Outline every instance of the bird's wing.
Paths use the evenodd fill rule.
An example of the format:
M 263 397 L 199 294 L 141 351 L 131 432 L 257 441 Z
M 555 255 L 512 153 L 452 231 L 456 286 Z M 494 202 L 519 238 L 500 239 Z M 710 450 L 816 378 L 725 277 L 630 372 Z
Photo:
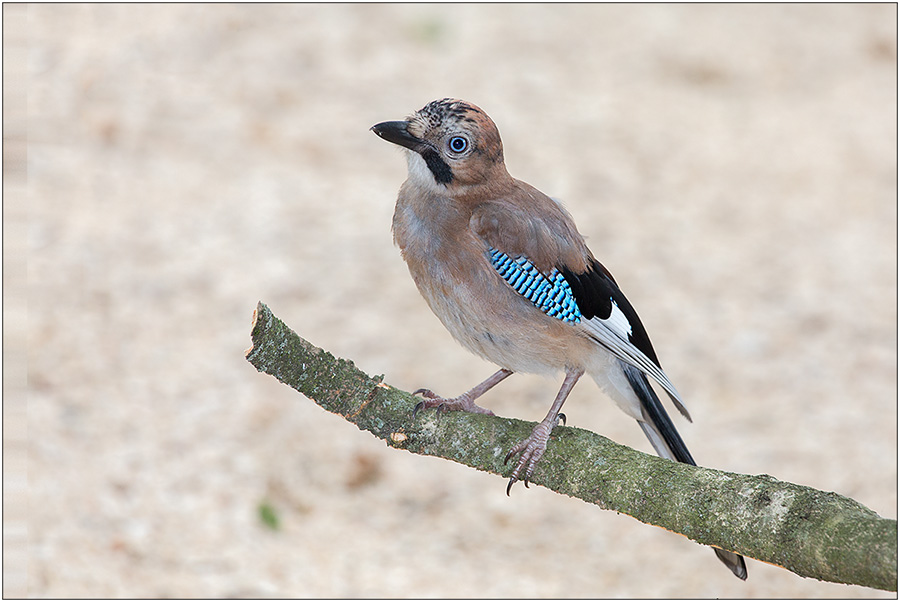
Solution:
M 563 267 L 561 271 L 572 290 L 575 299 L 585 318 L 581 323 L 588 335 L 609 350 L 617 357 L 655 379 L 666 391 L 681 414 L 691 421 L 690 416 L 677 391 L 661 367 L 648 335 L 636 312 L 604 266 L 592 258 L 592 264 L 583 273 L 575 273 Z
M 690 416 L 674 386 L 663 371 L 649 338 L 635 310 L 619 288 L 609 271 L 592 256 L 569 215 L 559 204 L 535 190 L 529 190 L 512 201 L 506 199 L 484 204 L 475 209 L 470 224 L 474 232 L 486 243 L 489 260 L 500 276 L 518 292 L 546 314 L 571 323 L 618 358 L 656 380 L 666 391 L 680 412 L 690 421 Z

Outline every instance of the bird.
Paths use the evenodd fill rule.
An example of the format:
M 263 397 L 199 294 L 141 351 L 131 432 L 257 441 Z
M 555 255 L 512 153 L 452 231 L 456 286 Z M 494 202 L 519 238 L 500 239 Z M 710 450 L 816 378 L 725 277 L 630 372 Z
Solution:
M 522 479 L 526 487 L 547 447 L 552 429 L 565 418 L 560 410 L 573 387 L 585 373 L 629 416 L 636 420 L 658 455 L 670 460 L 697 465 L 649 381 L 656 381 L 687 421 L 691 419 L 681 397 L 663 369 L 640 318 L 608 270 L 592 255 L 569 212 L 556 200 L 507 173 L 499 130 L 492 119 L 478 106 L 459 99 L 445 98 L 430 102 L 404 120 L 380 122 L 370 128 L 377 136 L 406 150 L 408 176 L 399 191 L 392 220 L 393 238 L 421 295 L 452 336 L 467 349 L 501 368 L 481 383 L 457 397 L 447 398 L 423 388 L 414 392 L 421 398 L 413 413 L 427 408 L 488 414 L 494 413 L 476 403 L 477 398 L 514 373 L 564 375 L 563 383 L 545 418 L 506 455 L 505 462 L 518 456 L 507 486 L 507 496 L 513 484 Z M 717 556 L 740 580 L 747 577 L 746 561 L 737 553 L 714 547 Z

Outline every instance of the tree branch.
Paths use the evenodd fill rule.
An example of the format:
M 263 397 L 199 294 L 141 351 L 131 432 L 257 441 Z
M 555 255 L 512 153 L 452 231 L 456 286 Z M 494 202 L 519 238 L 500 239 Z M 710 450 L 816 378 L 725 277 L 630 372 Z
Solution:
M 700 543 L 716 546 L 783 567 L 801 576 L 897 592 L 897 521 L 883 518 L 850 498 L 777 480 L 768 475 L 741 475 L 667 461 L 618 444 L 594 433 L 573 427 L 557 427 L 531 482 L 596 505 L 681 534 Z M 481 414 L 421 412 L 414 421 L 411 413 L 418 399 L 358 370 L 351 361 L 340 359 L 298 337 L 261 302 L 256 309 L 247 360 L 256 368 L 271 375 L 397 449 L 448 459 L 487 472 L 508 477 L 510 468 L 503 463 L 506 451 L 529 434 L 535 423 Z

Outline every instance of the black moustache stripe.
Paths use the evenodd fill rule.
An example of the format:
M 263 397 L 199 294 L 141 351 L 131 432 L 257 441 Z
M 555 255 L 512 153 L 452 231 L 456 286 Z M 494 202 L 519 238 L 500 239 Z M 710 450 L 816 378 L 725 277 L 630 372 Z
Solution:
M 427 166 L 432 173 L 436 182 L 440 184 L 449 184 L 453 179 L 452 171 L 448 164 L 443 160 L 435 150 L 429 148 L 420 153 L 425 161 Z

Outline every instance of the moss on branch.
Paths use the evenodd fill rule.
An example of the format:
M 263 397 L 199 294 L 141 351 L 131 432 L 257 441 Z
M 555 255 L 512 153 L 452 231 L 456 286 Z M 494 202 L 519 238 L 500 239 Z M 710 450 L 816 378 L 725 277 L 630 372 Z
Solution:
M 672 462 L 625 447 L 595 433 L 572 427 L 557 427 L 531 482 L 596 505 L 681 534 L 700 543 L 716 546 L 783 567 L 801 576 L 892 591 L 897 591 L 897 521 L 883 518 L 854 500 L 836 494 L 780 481 L 768 475 L 742 475 Z M 418 454 L 436 456 L 508 478 L 511 468 L 502 462 L 507 451 L 530 433 L 534 423 L 482 414 L 421 412 L 414 421 L 411 414 L 418 399 L 358 370 L 351 361 L 338 358 L 300 338 L 260 302 L 255 313 L 247 360 L 260 371 L 268 373 L 327 409 L 386 442 L 389 446 Z

